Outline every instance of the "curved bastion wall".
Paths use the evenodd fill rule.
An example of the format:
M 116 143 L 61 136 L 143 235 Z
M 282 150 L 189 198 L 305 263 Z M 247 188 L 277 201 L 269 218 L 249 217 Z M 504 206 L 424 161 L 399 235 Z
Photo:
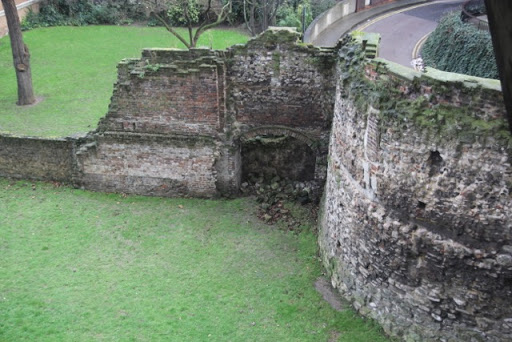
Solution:
M 320 223 L 319 242 L 322 259 L 331 277 L 332 282 L 360 313 L 378 320 L 389 334 L 402 337 L 406 341 L 512 341 L 512 203 L 511 198 L 512 178 L 510 165 L 512 140 L 505 118 L 505 112 L 498 81 L 480 79 L 430 70 L 422 74 L 382 60 L 363 62 L 361 50 L 349 44 L 339 50 L 337 90 L 329 150 L 329 164 Z

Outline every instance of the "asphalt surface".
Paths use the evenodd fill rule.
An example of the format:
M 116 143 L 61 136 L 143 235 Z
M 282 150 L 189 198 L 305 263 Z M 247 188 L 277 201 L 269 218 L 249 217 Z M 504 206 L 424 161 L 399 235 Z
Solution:
M 440 18 L 446 13 L 457 10 L 459 11 L 464 0 L 454 0 L 452 1 L 445 1 L 431 2 L 422 5 L 414 6 L 410 9 L 396 11 L 387 13 L 373 20 L 369 23 L 359 25 L 356 29 L 368 32 L 375 32 L 381 34 L 381 40 L 379 54 L 378 56 L 411 68 L 412 55 L 417 43 L 435 29 Z
M 392 11 L 397 9 L 427 2 L 429 0 L 398 0 L 361 11 L 359 12 L 353 13 L 338 20 L 332 23 L 328 28 L 323 31 L 316 37 L 312 40 L 306 40 L 305 43 L 311 43 L 316 46 L 329 47 L 335 46 L 343 35 L 351 31 L 355 27 L 362 23 L 369 21 L 370 19 L 378 16 L 386 12 Z

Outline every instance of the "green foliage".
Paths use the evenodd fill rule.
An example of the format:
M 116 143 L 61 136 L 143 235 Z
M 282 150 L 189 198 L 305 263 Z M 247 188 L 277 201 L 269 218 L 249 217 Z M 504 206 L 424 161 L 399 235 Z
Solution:
M 132 3 L 125 0 L 117 0 L 93 2 L 89 0 L 76 0 L 72 1 L 64 0 L 49 0 L 42 3 L 40 9 L 39 13 L 29 12 L 22 22 L 22 29 L 27 30 L 39 27 L 64 26 L 79 26 L 103 24 L 107 24 L 114 25 L 130 23 L 134 20 L 139 20 L 145 16 L 142 7 L 136 2 Z
M 150 16 L 146 23 L 147 26 L 150 27 L 154 27 L 163 26 L 161 22 L 154 16 Z M 161 17 L 165 18 L 167 17 L 167 13 L 164 12 L 159 14 Z
M 334 6 L 338 2 L 335 0 L 311 0 L 311 3 L 312 17 L 315 18 L 325 11 Z
M 302 8 L 297 12 L 298 7 L 306 5 L 308 10 L 306 23 L 306 27 L 310 24 L 313 19 L 328 9 L 334 6 L 338 2 L 335 0 L 285 0 L 280 3 L 277 16 L 277 26 L 284 26 L 301 28 Z M 233 23 L 244 23 L 244 10 L 243 1 L 233 1 L 233 6 L 229 21 Z
M 484 0 L 471 0 L 469 1 L 463 5 L 465 10 L 469 13 L 475 16 L 481 15 L 487 13 Z
M 301 26 L 301 18 L 298 14 L 297 16 L 297 11 L 291 6 L 286 5 L 280 8 L 279 8 L 277 16 L 277 25 L 283 27 L 293 27 L 300 28 Z
M 256 203 L 250 199 L 226 200 L 167 199 L 86 192 L 42 183 L 16 182 L 0 180 L 0 341 L 9 341 L 297 341 L 310 342 L 335 340 L 342 342 L 388 342 L 377 325 L 359 318 L 348 306 L 341 312 L 334 311 L 312 286 L 323 270 L 316 255 L 317 245 L 309 215 L 296 206 L 289 209 L 303 222 L 301 234 L 287 233 L 284 225 L 267 226 L 255 216 Z
M 422 56 L 426 65 L 440 70 L 488 78 L 498 78 L 498 73 L 491 38 L 489 32 L 480 30 L 470 23 L 461 22 L 459 13 L 452 13 L 443 17 L 435 31 L 430 36 L 423 47 L 422 52 Z
M 294 6 L 290 4 L 285 5 L 280 7 L 277 14 L 277 25 L 284 27 L 296 27 L 300 33 L 301 29 L 302 30 L 303 10 L 305 10 L 305 28 L 311 23 L 313 19 L 310 1 L 308 0 L 303 0 Z
M 200 11 L 200 7 L 196 0 L 190 0 L 186 1 L 180 0 L 175 3 L 169 5 L 169 8 L 167 12 L 167 16 L 171 25 L 176 26 L 185 26 L 189 24 L 195 25 L 199 22 Z M 185 13 L 188 13 L 188 21 L 186 15 L 185 17 Z

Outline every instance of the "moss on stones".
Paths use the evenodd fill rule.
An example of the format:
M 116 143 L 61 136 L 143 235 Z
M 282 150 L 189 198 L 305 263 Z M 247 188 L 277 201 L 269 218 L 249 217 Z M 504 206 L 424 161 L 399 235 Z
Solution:
M 504 107 L 500 105 L 500 92 L 499 81 L 448 73 L 429 69 L 426 75 L 408 68 L 380 59 L 370 62 L 366 61 L 358 42 L 346 41 L 339 51 L 339 80 L 344 96 L 350 97 L 364 119 L 369 105 L 379 110 L 381 118 L 380 123 L 382 130 L 391 127 L 398 132 L 414 129 L 438 143 L 443 143 L 457 139 L 463 142 L 497 143 L 507 148 L 512 148 L 512 139 L 504 113 Z

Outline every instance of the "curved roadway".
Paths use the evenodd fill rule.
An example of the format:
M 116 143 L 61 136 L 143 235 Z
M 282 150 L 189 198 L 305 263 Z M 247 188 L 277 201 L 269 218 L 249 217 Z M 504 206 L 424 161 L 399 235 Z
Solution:
M 411 68 L 411 62 L 414 57 L 413 54 L 421 43 L 436 27 L 439 20 L 445 13 L 456 10 L 460 11 L 463 0 L 446 0 L 426 3 L 427 4 L 418 5 L 385 14 L 355 28 L 366 32 L 375 32 L 381 34 L 381 41 L 378 56 Z
M 333 23 L 310 42 L 317 46 L 335 46 L 339 39 L 353 28 L 363 31 L 381 33 L 381 39 L 379 56 L 394 62 L 410 67 L 414 51 L 425 37 L 434 30 L 441 16 L 446 13 L 455 10 L 460 10 L 464 0 L 439 0 L 435 1 L 415 0 L 402 0 L 374 7 L 348 15 Z M 375 18 L 363 22 L 368 18 Z M 392 8 L 401 8 L 395 10 Z

